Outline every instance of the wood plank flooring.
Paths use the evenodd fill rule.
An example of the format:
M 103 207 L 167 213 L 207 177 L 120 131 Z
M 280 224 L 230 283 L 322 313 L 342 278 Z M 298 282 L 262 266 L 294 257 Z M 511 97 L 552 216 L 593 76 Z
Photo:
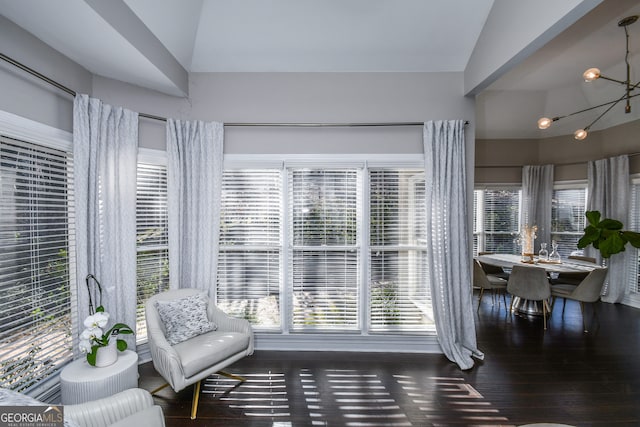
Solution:
M 578 426 L 640 426 L 640 310 L 621 305 L 598 303 L 599 325 L 583 334 L 579 304 L 569 301 L 563 317 L 561 303 L 556 304 L 547 332 L 543 331 L 542 318 L 509 316 L 503 304 L 494 304 L 490 295 L 486 295 L 476 317 L 478 345 L 486 357 L 469 371 L 461 371 L 441 354 L 416 354 L 259 351 L 229 367 L 228 371 L 247 377 L 247 382 L 235 387 L 236 381 L 212 376 L 203 387 L 197 420 L 189 420 L 192 387 L 176 394 L 169 387 L 158 393 L 154 401 L 163 407 L 168 427 L 189 426 L 499 426 L 513 426 L 537 422 L 563 423 Z M 140 387 L 150 390 L 163 383 L 149 362 L 140 366 Z M 591 309 L 587 307 L 587 320 L 591 320 Z

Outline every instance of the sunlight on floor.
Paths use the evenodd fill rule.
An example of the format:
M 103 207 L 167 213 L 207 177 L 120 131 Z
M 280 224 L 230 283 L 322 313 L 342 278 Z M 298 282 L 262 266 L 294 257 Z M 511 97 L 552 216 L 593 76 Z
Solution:
M 211 376 L 203 385 L 203 392 L 228 403 L 228 408 L 241 410 L 244 416 L 273 420 L 273 427 L 286 427 L 301 423 L 315 426 L 342 425 L 352 427 L 432 425 L 436 426 L 448 422 L 463 423 L 467 425 L 509 425 L 507 419 L 473 387 L 462 378 L 418 376 L 352 369 L 348 370 L 320 370 L 300 369 L 296 374 L 287 376 L 280 372 L 236 372 L 248 380 L 242 383 L 223 377 Z M 451 409 L 460 416 L 451 421 Z M 416 404 L 420 412 L 415 411 Z

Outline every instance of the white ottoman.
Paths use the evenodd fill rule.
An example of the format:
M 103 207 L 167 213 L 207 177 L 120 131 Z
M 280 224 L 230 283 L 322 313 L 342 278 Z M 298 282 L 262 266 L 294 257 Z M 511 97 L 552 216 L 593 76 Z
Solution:
M 90 366 L 84 357 L 67 365 L 60 374 L 61 396 L 63 405 L 82 403 L 113 395 L 130 388 L 138 388 L 138 356 L 135 352 L 127 350 L 119 353 L 117 362 L 109 366 L 100 368 Z

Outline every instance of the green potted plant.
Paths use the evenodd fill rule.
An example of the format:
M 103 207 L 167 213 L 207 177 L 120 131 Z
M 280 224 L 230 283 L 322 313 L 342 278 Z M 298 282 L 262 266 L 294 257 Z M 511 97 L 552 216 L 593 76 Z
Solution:
M 601 219 L 601 213 L 598 211 L 588 211 L 585 214 L 589 224 L 584 230 L 584 234 L 578 242 L 577 246 L 581 249 L 587 247 L 590 243 L 595 248 L 599 250 L 603 258 L 607 259 L 612 255 L 624 251 L 627 243 L 629 243 L 636 248 L 640 248 L 640 233 L 622 230 L 623 225 L 620 221 L 608 218 Z

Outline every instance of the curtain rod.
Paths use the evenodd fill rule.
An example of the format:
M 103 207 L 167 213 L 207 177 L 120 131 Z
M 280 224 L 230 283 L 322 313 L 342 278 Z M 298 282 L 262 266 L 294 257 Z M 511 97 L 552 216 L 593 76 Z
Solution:
M 390 122 L 368 123 L 365 122 L 357 123 L 249 123 L 232 122 L 228 123 L 224 123 L 224 127 L 385 127 L 408 126 L 423 126 L 424 122 Z M 0 52 L 0 59 L 32 75 L 57 88 L 75 97 L 77 92 L 46 76 Z M 167 121 L 167 118 L 155 115 L 144 113 L 138 113 L 139 117 L 160 121 Z M 470 121 L 465 121 L 464 124 L 468 125 Z
M 526 165 L 476 165 L 475 168 L 478 169 L 487 168 L 491 169 L 510 168 L 521 168 Z M 554 166 L 566 166 L 586 164 L 590 161 L 582 161 L 580 162 L 554 163 Z M 636 152 L 634 153 L 625 154 L 629 157 L 639 156 L 640 152 Z M 621 155 L 626 155 L 624 154 L 618 154 Z

